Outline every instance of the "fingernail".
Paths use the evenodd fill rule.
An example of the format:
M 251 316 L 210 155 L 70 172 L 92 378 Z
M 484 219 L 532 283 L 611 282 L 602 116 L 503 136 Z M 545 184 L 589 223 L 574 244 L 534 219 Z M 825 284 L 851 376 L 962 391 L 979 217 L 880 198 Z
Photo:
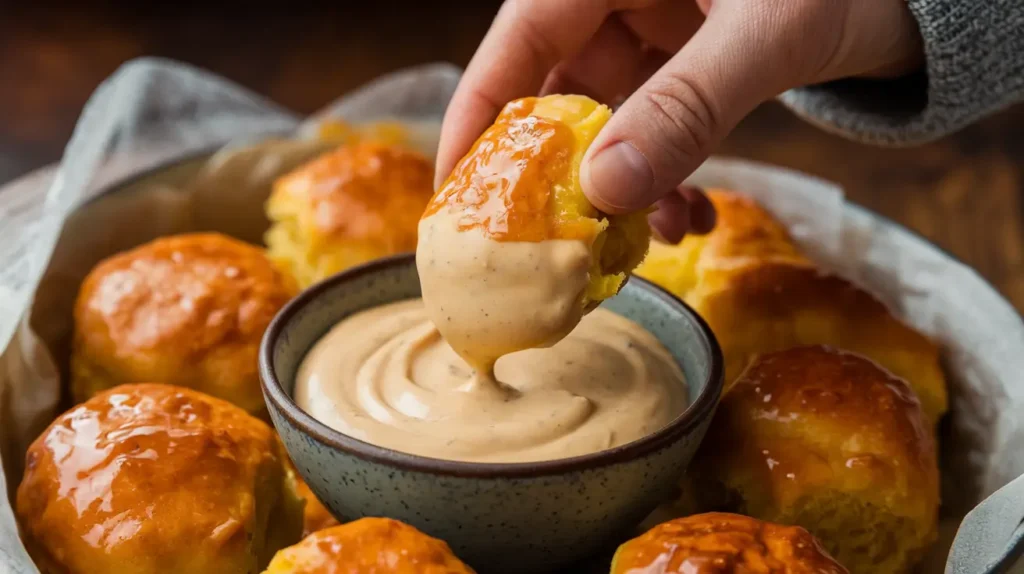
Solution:
M 648 207 L 655 199 L 652 195 L 654 180 L 653 172 L 648 161 L 635 147 L 625 142 L 619 142 L 600 151 L 589 162 L 588 185 L 591 199 L 600 210 L 614 212 L 632 211 Z

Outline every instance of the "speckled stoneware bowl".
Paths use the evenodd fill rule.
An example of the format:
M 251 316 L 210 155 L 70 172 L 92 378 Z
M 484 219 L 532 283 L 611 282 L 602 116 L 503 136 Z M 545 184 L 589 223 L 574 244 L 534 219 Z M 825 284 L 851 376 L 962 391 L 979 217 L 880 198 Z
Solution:
M 638 441 L 595 454 L 538 463 L 488 464 L 439 460 L 402 453 L 357 440 L 321 424 L 295 405 L 291 397 L 299 364 L 312 345 L 340 320 L 363 309 L 420 296 L 420 285 L 412 254 L 374 262 L 332 277 L 303 292 L 280 312 L 266 333 L 260 353 L 260 369 L 265 397 L 274 423 L 298 469 L 313 491 L 336 515 L 351 519 L 366 516 L 384 516 L 401 520 L 448 542 L 457 555 L 484 574 L 495 572 L 533 573 L 561 569 L 614 543 L 653 510 L 655 506 L 675 493 L 676 485 L 704 435 L 723 389 L 721 351 L 709 328 L 690 308 L 658 287 L 633 277 L 618 296 L 604 303 L 608 308 L 637 322 L 659 338 L 685 371 L 691 405 L 667 427 Z

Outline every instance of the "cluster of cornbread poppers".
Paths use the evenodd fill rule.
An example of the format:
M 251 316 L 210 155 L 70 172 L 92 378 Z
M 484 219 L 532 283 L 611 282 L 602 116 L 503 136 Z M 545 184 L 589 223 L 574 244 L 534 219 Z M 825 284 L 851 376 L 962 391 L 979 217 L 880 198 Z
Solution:
M 650 243 L 645 215 L 607 216 L 588 204 L 579 188 L 578 170 L 584 151 L 612 112 L 578 95 L 513 101 L 435 194 L 430 163 L 388 131 L 378 138 L 348 138 L 339 148 L 279 179 L 266 207 L 271 221 L 266 250 L 212 233 L 163 238 L 100 262 L 83 284 L 77 301 L 70 387 L 76 405 L 62 415 L 30 446 L 15 506 L 26 546 L 44 573 L 414 573 L 471 573 L 443 542 L 397 521 L 371 517 L 340 524 L 301 481 L 271 426 L 267 425 L 256 365 L 257 346 L 272 316 L 301 289 L 339 271 L 386 255 L 417 250 L 426 313 L 457 355 L 475 368 L 474 384 L 484 386 L 502 379 L 498 358 L 522 349 L 552 345 L 603 313 L 596 305 L 617 293 L 633 270 L 685 300 L 709 323 L 724 350 L 727 391 L 674 506 L 681 515 L 620 546 L 611 565 L 611 574 L 677 572 L 907 573 L 935 536 L 938 502 L 935 425 L 946 409 L 945 385 L 935 345 L 894 318 L 878 300 L 849 282 L 818 270 L 800 251 L 782 225 L 756 203 L 730 191 L 709 191 L 719 217 L 716 230 L 673 246 Z M 479 178 L 500 163 L 517 179 L 513 185 Z M 460 315 L 466 291 L 491 294 Z M 508 311 L 543 309 L 527 327 Z M 504 264 L 507 282 L 495 286 L 490 272 Z M 487 195 L 480 189 L 504 185 L 511 193 Z M 444 288 L 456 276 L 463 286 L 459 293 Z

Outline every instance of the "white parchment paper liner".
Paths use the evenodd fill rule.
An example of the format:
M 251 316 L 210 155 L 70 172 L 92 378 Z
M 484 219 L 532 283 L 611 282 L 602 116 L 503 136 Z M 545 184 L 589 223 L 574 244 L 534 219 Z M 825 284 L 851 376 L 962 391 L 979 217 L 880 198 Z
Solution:
M 34 175 L 0 191 L 0 357 L 0 483 L 11 495 L 20 475 L 25 448 L 58 411 L 67 361 L 72 306 L 80 281 L 101 258 L 164 234 L 195 230 L 216 230 L 258 243 L 267 224 L 261 208 L 274 177 L 322 151 L 325 145 L 314 138 L 318 121 L 336 116 L 356 123 L 395 118 L 410 126 L 411 144 L 432 155 L 436 148 L 436 129 L 460 72 L 449 65 L 429 65 L 386 76 L 345 97 L 304 122 L 291 113 L 224 80 L 180 64 L 146 58 L 127 64 L 98 89 L 86 108 L 57 172 Z M 806 175 L 743 161 L 713 158 L 693 175 L 693 183 L 739 189 L 756 197 L 791 227 L 795 236 L 820 263 L 874 290 L 901 316 L 942 343 L 952 394 L 952 412 L 943 426 L 944 535 L 950 537 L 961 515 L 982 497 L 1024 471 L 1024 384 L 1024 324 L 1015 310 L 974 272 L 908 231 L 845 202 L 837 186 Z M 19 541 L 9 501 L 0 497 L 0 574 L 37 573 Z M 940 543 L 922 572 L 939 572 L 946 552 Z M 95 198 L 99 190 L 134 176 L 114 192 Z M 171 162 L 173 166 L 139 177 L 142 171 Z M 210 159 L 208 152 L 229 143 Z

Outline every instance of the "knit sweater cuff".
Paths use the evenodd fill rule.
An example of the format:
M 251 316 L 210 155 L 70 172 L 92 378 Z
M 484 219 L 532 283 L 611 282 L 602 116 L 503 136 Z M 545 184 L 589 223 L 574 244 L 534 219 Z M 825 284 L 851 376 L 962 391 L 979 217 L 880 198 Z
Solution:
M 919 25 L 924 42 L 926 70 L 907 77 L 888 81 L 845 80 L 793 90 L 780 95 L 780 100 L 801 116 L 831 131 L 869 143 L 891 145 L 924 143 L 955 131 L 985 115 L 999 110 L 1021 99 L 1024 91 L 1024 4 L 1017 0 L 908 0 L 908 4 Z

